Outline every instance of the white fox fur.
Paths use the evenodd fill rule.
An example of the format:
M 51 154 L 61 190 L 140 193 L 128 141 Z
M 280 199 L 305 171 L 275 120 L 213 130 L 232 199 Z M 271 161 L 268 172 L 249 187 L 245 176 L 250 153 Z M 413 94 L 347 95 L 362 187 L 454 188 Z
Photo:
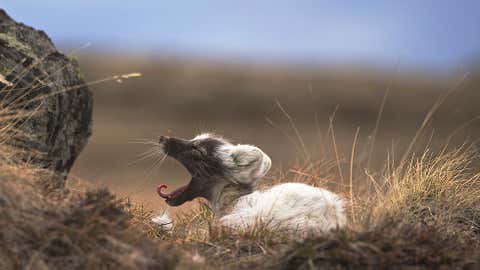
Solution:
M 346 221 L 344 210 L 344 202 L 339 196 L 327 190 L 300 183 L 283 183 L 262 191 L 256 191 L 245 194 L 237 194 L 237 190 L 225 188 L 225 183 L 231 182 L 252 187 L 259 180 L 268 172 L 271 166 L 271 160 L 264 152 L 255 146 L 247 145 L 234 145 L 218 137 L 207 134 L 203 134 L 196 137 L 191 141 L 197 141 L 214 138 L 223 142 L 213 154 L 221 161 L 221 165 L 228 176 L 224 184 L 220 184 L 214 187 L 215 198 L 210 201 L 215 212 L 220 215 L 219 220 L 223 225 L 240 230 L 245 230 L 260 223 L 265 225 L 272 229 L 285 229 L 303 233 L 314 233 L 327 232 L 331 229 L 344 226 Z M 151 220 L 159 225 L 161 219 Z
M 241 144 L 237 145 L 228 144 L 224 144 L 217 150 L 216 155 L 221 161 L 225 168 L 229 173 L 235 182 L 245 184 L 251 184 L 264 177 L 271 167 L 271 159 L 263 151 L 256 147 L 251 145 L 245 145 Z
M 275 186 L 264 191 L 256 191 L 250 194 L 240 197 L 229 214 L 223 216 L 220 220 L 223 225 L 240 229 L 245 230 L 259 223 L 264 224 L 273 229 L 280 228 L 301 232 L 326 232 L 334 228 L 344 226 L 345 222 L 345 218 L 342 199 L 332 192 L 301 183 L 283 183 Z
M 173 223 L 168 212 L 166 211 L 164 211 L 161 215 L 155 216 L 157 217 L 152 218 L 152 222 L 156 224 L 159 228 L 160 230 L 165 231 L 171 231 L 173 228 Z

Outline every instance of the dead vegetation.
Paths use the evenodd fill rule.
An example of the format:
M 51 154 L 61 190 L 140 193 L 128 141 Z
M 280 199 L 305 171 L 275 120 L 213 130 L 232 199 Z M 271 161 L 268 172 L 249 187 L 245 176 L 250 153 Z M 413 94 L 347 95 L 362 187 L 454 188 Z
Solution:
M 466 243 L 457 237 L 446 234 L 441 230 L 435 227 L 419 223 L 409 223 L 398 220 L 383 220 L 372 228 L 356 231 L 349 230 L 337 231 L 325 236 L 308 240 L 294 246 L 276 261 L 275 267 L 282 269 L 476 269 L 478 265 L 478 252 L 474 250 Z
M 3 164 L 0 168 L 0 242 L 0 269 L 182 269 L 361 269 L 475 269 L 479 266 L 480 228 L 480 175 L 477 165 L 477 151 L 474 144 L 436 152 L 427 149 L 419 155 L 412 153 L 403 166 L 395 166 L 394 159 L 388 161 L 383 171 L 377 173 L 357 170 L 364 167 L 364 160 L 355 159 L 355 148 L 345 157 L 334 148 L 331 153 L 325 153 L 325 159 L 312 161 L 306 152 L 304 165 L 287 170 L 278 170 L 264 185 L 288 181 L 303 182 L 332 189 L 343 195 L 348 202 L 349 224 L 346 228 L 327 235 L 297 239 L 280 230 L 270 231 L 261 223 L 243 232 L 229 230 L 219 225 L 208 205 L 202 202 L 191 210 L 177 215 L 173 232 L 162 232 L 150 223 L 152 212 L 118 198 L 105 189 L 95 190 L 69 186 L 61 190 L 47 186 L 52 173 L 14 159 L 18 150 L 8 144 L 8 139 L 4 137 L 1 151 Z M 8 124 L 15 114 L 9 113 L 4 119 L 4 136 L 22 133 L 9 130 L 16 126 Z M 333 127 L 325 137 L 335 141 Z M 297 133 L 298 144 L 302 146 L 301 135 Z
M 280 170 L 261 184 L 267 186 L 277 183 L 289 181 L 302 182 L 317 186 L 326 187 L 342 195 L 348 203 L 346 211 L 349 215 L 348 225 L 345 229 L 334 231 L 331 234 L 303 239 L 295 239 L 289 234 L 280 230 L 266 230 L 264 224 L 258 224 L 247 231 L 232 231 L 219 226 L 209 207 L 201 202 L 197 208 L 178 214 L 174 221 L 174 231 L 167 233 L 154 229 L 148 233 L 153 237 L 176 243 L 193 254 L 198 254 L 203 267 L 215 269 L 369 269 L 477 269 L 480 265 L 480 193 L 480 174 L 478 152 L 475 143 L 461 145 L 457 147 L 448 145 L 449 139 L 442 149 L 431 148 L 425 129 L 437 109 L 454 89 L 450 89 L 446 94 L 442 94 L 425 118 L 421 127 L 400 160 L 395 157 L 395 148 L 389 152 L 383 169 L 376 171 L 368 168 L 371 145 L 363 147 L 365 153 L 356 150 L 358 131 L 352 140 L 352 149 L 347 153 L 343 153 L 337 148 L 332 118 L 330 127 L 325 136 L 332 146 L 330 151 L 324 151 L 322 160 L 312 160 L 293 120 L 285 110 L 285 115 L 290 121 L 293 134 L 292 139 L 305 155 L 300 165 L 288 170 Z M 412 145 L 421 145 L 424 140 L 424 146 L 417 153 Z
M 178 244 L 193 254 L 198 254 L 203 267 L 211 269 L 409 269 L 476 269 L 480 264 L 480 254 L 478 250 L 480 246 L 480 218 L 479 173 L 472 163 L 476 157 L 473 146 L 435 154 L 425 153 L 418 158 L 413 157 L 408 165 L 402 170 L 385 171 L 374 178 L 363 180 L 364 187 L 358 189 L 353 200 L 354 207 L 347 209 L 350 214 L 349 225 L 344 229 L 334 231 L 330 234 L 317 237 L 308 237 L 304 240 L 292 238 L 290 234 L 280 231 L 266 230 L 264 224 L 258 224 L 245 232 L 232 231 L 219 226 L 208 206 L 202 203 L 194 209 L 178 215 L 174 221 L 175 226 L 172 232 L 167 233 L 154 229 L 149 232 L 150 236 Z M 276 177 L 272 177 L 271 182 L 294 181 L 305 182 L 321 186 L 330 186 L 328 172 L 335 169 L 331 162 L 311 163 L 303 167 L 292 169 L 289 175 L 280 174 Z M 337 186 L 337 191 L 342 192 L 347 200 L 350 193 L 348 187 Z M 147 223 L 149 216 L 144 216 Z
M 192 210 L 180 213 L 174 219 L 174 229 L 170 232 L 161 231 L 150 223 L 152 212 L 125 199 L 119 199 L 107 190 L 89 190 L 80 186 L 68 186 L 61 190 L 47 186 L 51 173 L 15 159 L 17 149 L 4 142 L 0 151 L 4 163 L 0 168 L 0 241 L 0 269 L 193 269 L 443 269 L 475 269 L 480 265 L 478 249 L 480 245 L 480 176 L 477 164 L 477 151 L 474 144 L 437 151 L 427 149 L 419 155 L 412 153 L 403 166 L 395 166 L 394 158 L 389 160 L 381 172 L 361 171 L 368 159 L 355 158 L 355 148 L 344 156 L 334 148 L 323 155 L 325 159 L 312 161 L 306 152 L 304 163 L 288 170 L 279 170 L 263 182 L 266 186 L 285 181 L 302 182 L 331 189 L 341 194 L 348 201 L 349 225 L 328 235 L 298 239 L 280 230 L 271 231 L 260 223 L 246 231 L 233 231 L 219 225 L 208 205 L 200 201 Z M 335 139 L 332 127 L 325 138 Z M 297 139 L 301 141 L 301 136 L 297 132 Z M 6 132 L 7 136 L 18 133 Z
M 108 268 L 131 269 L 178 269 L 186 268 L 261 269 L 416 269 L 445 268 L 475 269 L 478 265 L 480 238 L 480 200 L 479 173 L 475 166 L 476 152 L 474 145 L 436 153 L 428 151 L 419 156 L 413 156 L 403 169 L 386 169 L 378 174 L 368 173 L 363 180 L 356 179 L 352 194 L 348 184 L 338 185 L 332 183 L 338 175 L 336 162 L 326 160 L 307 163 L 270 177 L 271 183 L 293 180 L 331 188 L 342 194 L 353 205 L 349 205 L 350 225 L 344 230 L 335 231 L 328 235 L 303 240 L 295 239 L 280 231 L 268 231 L 260 224 L 245 232 L 232 231 L 219 226 L 208 205 L 200 203 L 193 210 L 176 215 L 174 231 L 162 232 L 149 223 L 152 213 L 140 206 L 132 206 L 127 201 L 119 199 L 106 190 L 87 191 L 70 187 L 60 192 L 52 192 L 45 188 L 50 173 L 24 164 L 6 162 L 0 169 L 0 214 L 0 239 L 3 244 L 0 249 L 1 269 L 97 269 Z M 350 167 L 347 162 L 340 167 Z
M 129 205 L 118 199 L 107 190 L 93 190 L 85 192 L 79 192 L 72 190 L 64 190 L 62 196 L 54 196 L 45 191 L 42 183 L 48 179 L 41 178 L 38 170 L 27 166 L 19 165 L 15 167 L 7 166 L 1 166 L 0 197 L 0 228 L 0 240 L 2 244 L 0 248 L 0 269 L 102 269 L 106 268 L 129 269 L 172 269 L 178 258 L 175 249 L 164 243 L 153 241 L 142 235 L 135 232 L 129 223 L 131 216 L 128 212 Z
M 312 160 L 293 120 L 279 104 L 292 126 L 296 144 L 304 155 L 301 165 L 287 170 L 279 170 L 264 185 L 288 181 L 302 182 L 331 189 L 343 195 L 348 203 L 349 225 L 328 235 L 298 239 L 281 230 L 270 231 L 260 223 L 246 231 L 232 231 L 219 225 L 208 205 L 199 202 L 192 210 L 178 214 L 175 218 L 173 232 L 163 232 L 150 224 L 151 212 L 124 199 L 119 199 L 106 189 L 94 190 L 69 186 L 62 189 L 49 187 L 51 172 L 30 165 L 25 157 L 29 150 L 15 148 L 10 142 L 22 136 L 29 136 L 17 128 L 35 114 L 36 109 L 25 111 L 3 106 L 0 112 L 0 229 L 0 269 L 257 269 L 423 269 L 440 268 L 477 269 L 480 265 L 480 178 L 476 149 L 474 144 L 457 148 L 447 148 L 436 152 L 428 148 L 418 154 L 408 152 L 398 166 L 393 155 L 386 162 L 384 169 L 377 172 L 369 170 L 369 155 L 356 151 L 358 130 L 354 137 L 351 150 L 345 155 L 337 147 L 332 118 L 325 138 L 331 140 L 332 151 L 326 151 L 321 160 Z M 108 80 L 128 79 L 130 75 L 108 77 Z M 363 148 L 369 153 L 373 146 Z
M 51 179 L 55 177 L 54 173 L 30 164 L 28 159 L 34 159 L 38 153 L 31 153 L 26 149 L 15 147 L 14 141 L 28 135 L 21 131 L 21 123 L 34 115 L 36 111 L 13 110 L 5 106 L 0 112 L 0 161 L 0 244 L 0 269 L 107 269 L 111 268 L 124 269 L 172 269 L 178 262 L 178 251 L 165 243 L 148 238 L 130 225 L 131 215 L 129 211 L 131 206 L 123 200 L 117 198 L 107 190 L 87 190 L 81 186 L 72 186 L 59 189 Z
M 353 200 L 355 204 L 349 227 L 344 230 L 336 231 L 329 235 L 304 241 L 295 245 L 278 260 L 281 269 L 456 269 L 476 269 L 480 264 L 478 248 L 480 244 L 479 232 L 480 220 L 479 174 L 472 164 L 476 157 L 473 147 L 464 147 L 447 152 L 434 154 L 426 152 L 419 157 L 413 157 L 408 165 L 403 168 L 384 172 L 376 179 L 370 175 L 370 182 L 373 186 L 374 191 L 360 194 Z
M 0 178 L 0 256 L 0 269 L 104 269 L 108 268 L 127 269 L 172 269 L 178 262 L 178 252 L 166 243 L 147 238 L 130 225 L 131 215 L 129 211 L 131 206 L 123 200 L 117 198 L 107 190 L 87 190 L 81 186 L 60 188 L 52 185 L 53 172 L 29 164 L 27 154 L 33 159 L 37 154 L 28 153 L 28 149 L 18 149 L 12 141 L 28 135 L 22 132 L 21 123 L 30 117 L 34 117 L 35 111 L 21 112 L 5 108 L 1 111 Z
M 35 119 L 42 110 L 44 101 L 53 96 L 77 89 L 86 85 L 73 86 L 60 91 L 43 93 L 40 86 L 41 78 L 25 78 L 32 67 L 28 67 L 19 73 L 13 72 L 1 77 L 0 86 L 0 260 L 0 269 L 173 269 L 179 261 L 180 252 L 177 248 L 163 241 L 149 238 L 132 225 L 131 205 L 126 201 L 117 197 L 105 189 L 88 189 L 81 184 L 77 186 L 58 186 L 53 179 L 57 177 L 55 172 L 40 167 L 34 160 L 42 157 L 45 153 L 28 149 L 18 142 L 35 138 L 35 134 L 30 134 L 24 125 L 31 119 Z M 140 75 L 136 73 L 109 77 L 92 83 L 112 80 L 117 81 Z M 29 88 L 19 91 L 17 81 L 21 81 Z

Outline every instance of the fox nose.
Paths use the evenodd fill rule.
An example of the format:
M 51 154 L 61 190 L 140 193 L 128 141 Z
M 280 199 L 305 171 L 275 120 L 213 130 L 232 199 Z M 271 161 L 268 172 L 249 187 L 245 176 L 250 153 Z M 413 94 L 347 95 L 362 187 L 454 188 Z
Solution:
M 163 150 L 169 155 L 173 157 L 177 156 L 179 154 L 189 150 L 190 149 L 188 141 L 186 140 L 181 139 L 173 137 L 164 136 L 160 136 L 159 139 L 159 144 L 163 146 Z

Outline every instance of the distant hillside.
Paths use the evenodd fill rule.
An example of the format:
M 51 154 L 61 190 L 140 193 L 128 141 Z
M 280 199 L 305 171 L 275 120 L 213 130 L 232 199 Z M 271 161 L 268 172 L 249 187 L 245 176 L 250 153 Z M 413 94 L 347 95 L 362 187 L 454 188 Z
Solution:
M 392 68 L 352 66 L 313 67 L 283 64 L 264 64 L 233 63 L 208 60 L 124 55 L 93 55 L 79 55 L 79 60 L 89 80 L 117 73 L 136 71 L 142 72 L 142 79 L 121 85 L 107 84 L 96 87 L 96 98 L 101 107 L 121 108 L 138 106 L 153 113 L 168 114 L 174 109 L 176 118 L 189 118 L 193 114 L 199 117 L 207 117 L 214 109 L 218 117 L 227 117 L 243 115 L 251 117 L 262 117 L 278 110 L 275 100 L 277 99 L 299 118 L 310 117 L 315 113 L 324 116 L 331 114 L 336 106 L 340 106 L 338 117 L 363 124 L 368 124 L 375 120 L 385 91 L 390 89 L 383 117 L 384 119 L 402 123 L 423 116 L 441 93 L 454 86 L 464 74 L 460 73 L 443 76 L 412 71 L 405 67 L 400 67 L 398 72 Z M 439 113 L 444 119 L 457 122 L 469 119 L 479 113 L 476 104 L 472 100 L 480 100 L 479 81 L 479 73 L 472 70 L 470 75 L 461 84 L 458 89 L 441 109 Z

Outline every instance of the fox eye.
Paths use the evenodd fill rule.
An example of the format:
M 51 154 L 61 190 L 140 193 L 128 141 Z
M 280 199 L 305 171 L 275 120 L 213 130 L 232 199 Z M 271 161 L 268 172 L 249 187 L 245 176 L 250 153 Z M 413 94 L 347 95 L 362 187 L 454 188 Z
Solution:
M 193 157 L 196 158 L 200 158 L 201 156 L 201 155 L 200 151 L 199 151 L 195 149 L 194 148 L 191 152 Z

